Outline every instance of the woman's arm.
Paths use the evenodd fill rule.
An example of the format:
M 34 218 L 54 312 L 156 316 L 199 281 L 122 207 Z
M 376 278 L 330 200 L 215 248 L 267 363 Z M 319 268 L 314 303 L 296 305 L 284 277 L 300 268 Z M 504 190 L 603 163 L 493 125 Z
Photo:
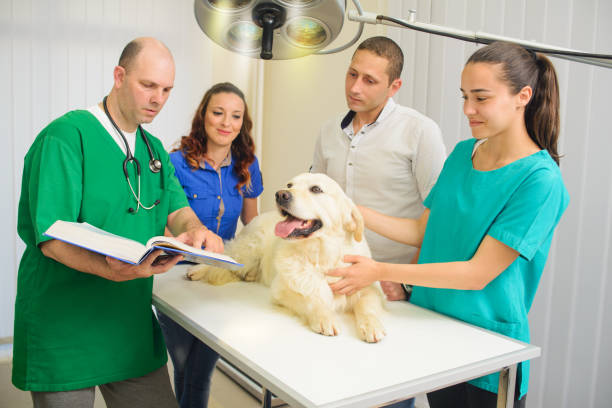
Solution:
M 383 214 L 369 208 L 361 206 L 357 206 L 361 213 L 364 219 L 365 227 L 383 236 L 395 241 L 420 248 L 422 242 L 430 211 L 427 207 L 419 219 L 411 219 L 395 217 Z
M 401 283 L 397 282 L 385 281 L 380 281 L 381 288 L 386 296 L 387 300 L 392 301 L 405 300 L 407 299 L 407 295 L 406 291 Z M 420 252 L 420 248 L 417 248 L 417 250 L 410 262 L 410 264 L 417 264 Z
M 348 255 L 344 258 L 345 262 L 353 263 L 350 267 L 336 269 L 328 272 L 328 275 L 342 277 L 342 279 L 330 285 L 333 291 L 344 294 L 351 294 L 375 281 L 382 280 L 405 283 L 427 287 L 470 290 L 479 290 L 483 288 L 505 270 L 519 256 L 518 252 L 499 241 L 487 235 L 483 240 L 474 256 L 469 261 L 422 264 L 397 264 L 379 263 L 367 257 Z
M 241 214 L 241 220 L 244 225 L 247 225 L 252 219 L 258 215 L 258 211 L 257 198 L 244 198 L 243 203 Z

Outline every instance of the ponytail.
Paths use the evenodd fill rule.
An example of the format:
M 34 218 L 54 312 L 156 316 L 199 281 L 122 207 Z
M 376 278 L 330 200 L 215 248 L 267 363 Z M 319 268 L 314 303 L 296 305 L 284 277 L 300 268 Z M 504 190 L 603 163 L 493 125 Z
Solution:
M 525 110 L 525 122 L 528 133 L 531 139 L 542 149 L 546 149 L 558 165 L 560 157 L 557 151 L 557 145 L 560 126 L 559 109 L 559 91 L 557 78 L 555 70 L 552 64 L 548 58 L 541 54 L 536 54 L 536 62 L 538 69 L 538 74 L 537 81 L 534 88 L 532 97 Z
M 549 59 L 542 54 L 530 51 L 517 44 L 501 42 L 494 42 L 476 51 L 468 60 L 466 64 L 480 62 L 494 64 L 501 64 L 502 80 L 507 83 L 515 95 L 526 86 L 530 86 L 533 91 L 532 97 L 526 106 L 524 115 L 525 125 L 530 138 L 537 144 L 540 149 L 546 149 L 558 165 L 560 157 L 557 151 L 557 146 L 560 126 L 559 101 L 559 88 L 555 70 Z

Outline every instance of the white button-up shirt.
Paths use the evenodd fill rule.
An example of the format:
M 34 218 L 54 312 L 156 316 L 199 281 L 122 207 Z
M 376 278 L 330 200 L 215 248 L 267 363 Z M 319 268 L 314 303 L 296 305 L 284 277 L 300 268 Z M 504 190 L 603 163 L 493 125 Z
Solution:
M 398 105 L 390 97 L 375 122 L 364 126 L 355 135 L 352 122 L 355 113 L 351 111 L 324 124 L 317 141 L 311 171 L 325 173 L 338 182 L 350 198 L 356 203 L 389 215 L 405 218 L 418 218 L 424 210 L 423 201 L 435 183 L 444 163 L 446 152 L 439 127 L 434 121 L 413 109 Z M 389 240 L 367 229 L 366 237 L 374 259 L 385 262 L 408 263 L 416 252 L 415 248 Z

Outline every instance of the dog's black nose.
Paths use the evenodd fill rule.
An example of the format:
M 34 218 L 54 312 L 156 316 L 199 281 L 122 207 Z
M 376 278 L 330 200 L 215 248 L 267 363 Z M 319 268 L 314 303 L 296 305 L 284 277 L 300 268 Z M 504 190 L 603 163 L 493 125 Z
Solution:
M 286 190 L 278 190 L 275 195 L 277 203 L 282 205 L 288 203 L 291 199 L 292 197 L 290 192 Z

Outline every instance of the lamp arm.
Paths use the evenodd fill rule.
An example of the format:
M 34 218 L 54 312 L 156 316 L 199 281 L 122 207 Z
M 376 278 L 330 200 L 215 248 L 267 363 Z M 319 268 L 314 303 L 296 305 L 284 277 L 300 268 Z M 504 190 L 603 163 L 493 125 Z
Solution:
M 365 22 L 360 22 L 358 30 L 352 40 L 345 44 L 339 47 L 333 49 L 327 50 L 321 50 L 313 54 L 316 55 L 325 55 L 334 53 L 342 51 L 348 48 L 357 42 L 360 38 L 363 32 Z M 364 13 L 359 0 L 352 0 L 358 12 L 359 13 L 355 15 L 363 15 Z
M 349 20 L 362 23 L 377 24 L 381 24 L 404 28 L 408 28 L 431 34 L 439 35 L 464 41 L 483 44 L 489 44 L 495 41 L 503 41 L 518 44 L 532 51 L 549 54 L 553 57 L 565 59 L 573 61 L 612 69 L 612 55 L 588 53 L 572 49 L 554 46 L 481 32 L 475 32 L 413 21 L 407 21 L 373 13 L 367 12 L 357 14 L 353 11 L 349 11 L 348 16 Z

